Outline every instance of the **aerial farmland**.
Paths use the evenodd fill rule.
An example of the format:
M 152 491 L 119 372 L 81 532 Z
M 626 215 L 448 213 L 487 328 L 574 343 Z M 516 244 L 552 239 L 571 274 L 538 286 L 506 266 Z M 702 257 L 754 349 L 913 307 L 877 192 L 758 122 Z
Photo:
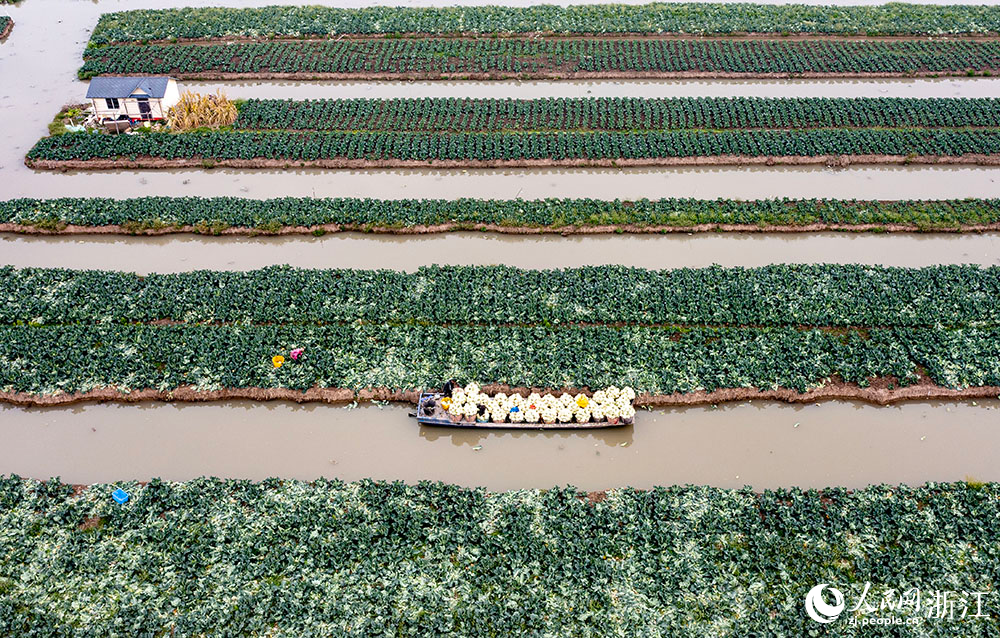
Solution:
M 660 3 L 480 4 L 170 0 L 0 0 L 0 637 L 268 636 L 996 636 L 1000 625 L 1000 5 Z

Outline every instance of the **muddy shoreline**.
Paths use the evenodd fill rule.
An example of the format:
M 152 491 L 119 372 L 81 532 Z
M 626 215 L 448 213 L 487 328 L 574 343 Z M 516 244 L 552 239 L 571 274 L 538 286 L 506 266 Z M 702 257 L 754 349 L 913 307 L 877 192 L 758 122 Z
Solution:
M 196 157 L 171 159 L 143 156 L 127 159 L 58 160 L 25 158 L 25 165 L 35 170 L 117 170 L 195 168 L 280 169 L 316 168 L 331 169 L 419 168 L 428 169 L 462 168 L 467 169 L 577 167 L 598 167 L 607 168 L 636 167 L 778 165 L 823 165 L 833 167 L 847 167 L 853 165 L 913 164 L 926 165 L 969 165 L 992 166 L 1000 165 L 1000 155 L 970 153 L 958 156 L 900 155 L 869 154 L 865 155 L 767 156 L 728 155 L 706 156 L 599 159 L 425 160 L 383 159 L 379 160 L 336 158 L 314 160 L 272 159 L 217 159 Z
M 69 224 L 60 228 L 44 228 L 28 224 L 0 223 L 0 233 L 31 235 L 103 235 L 158 236 L 176 234 L 191 234 L 207 236 L 277 236 L 344 233 L 353 232 L 382 235 L 422 235 L 466 231 L 475 231 L 514 235 L 550 235 L 639 234 L 656 234 L 704 232 L 771 233 L 842 232 L 853 233 L 876 232 L 911 233 L 983 233 L 1000 231 L 1000 222 L 926 228 L 911 224 L 837 224 L 815 223 L 796 225 L 707 223 L 690 226 L 624 224 L 620 225 L 566 226 L 529 226 L 453 222 L 433 225 L 415 225 L 402 227 L 361 224 L 326 224 L 311 226 L 284 226 L 276 230 L 242 226 L 234 226 L 207 232 L 195 225 L 170 225 L 154 228 L 134 229 L 119 225 L 86 226 Z
M 917 383 L 901 387 L 895 379 L 885 378 L 873 379 L 867 388 L 834 379 L 821 387 L 802 392 L 785 388 L 762 390 L 750 388 L 730 388 L 686 393 L 658 394 L 639 394 L 634 402 L 636 407 L 657 407 L 686 406 L 762 400 L 790 403 L 808 403 L 831 400 L 855 400 L 880 405 L 909 401 L 980 399 L 1000 397 L 1000 386 L 984 386 L 956 389 L 939 386 L 923 375 Z M 46 395 L 18 392 L 0 392 L 0 402 L 23 407 L 59 406 L 88 402 L 111 402 L 132 403 L 148 401 L 167 402 L 209 402 L 235 400 L 270 401 L 289 401 L 300 403 L 346 404 L 355 401 L 389 401 L 416 404 L 421 391 L 379 388 L 356 391 L 345 388 L 313 388 L 303 391 L 279 388 L 238 388 L 208 391 L 182 386 L 169 391 L 147 389 L 122 392 L 113 387 L 93 390 L 87 392 Z M 527 394 L 533 391 L 546 392 L 591 393 L 587 388 L 529 388 L 487 383 L 482 390 L 488 393 L 501 392 Z
M 167 74 L 180 80 L 222 81 L 245 80 L 348 81 L 367 81 L 371 80 L 394 81 L 416 80 L 425 81 L 451 81 L 474 80 L 502 81 L 545 80 L 676 80 L 699 79 L 762 80 L 808 79 L 874 79 L 970 77 L 967 69 L 957 69 L 946 71 L 931 71 L 923 70 L 900 73 L 878 72 L 821 72 L 807 71 L 792 73 L 766 72 L 713 72 L 691 71 L 666 72 L 656 71 L 576 71 L 572 72 L 548 71 L 515 73 L 503 72 L 466 72 L 444 73 L 414 72 L 392 73 L 367 71 L 346 73 L 288 72 L 221 72 L 208 70 L 187 72 L 172 68 Z M 1000 75 L 1000 68 L 974 70 L 971 77 Z M 140 73 L 101 73 L 100 76 L 119 77 L 151 75 Z

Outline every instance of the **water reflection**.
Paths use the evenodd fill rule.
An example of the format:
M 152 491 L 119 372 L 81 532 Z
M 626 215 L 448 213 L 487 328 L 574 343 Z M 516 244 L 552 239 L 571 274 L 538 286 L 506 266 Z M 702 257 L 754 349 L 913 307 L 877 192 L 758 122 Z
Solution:
M 449 440 L 454 446 L 469 446 L 484 445 L 488 442 L 506 439 L 517 441 L 545 440 L 558 442 L 557 449 L 564 450 L 567 444 L 576 445 L 582 440 L 594 442 L 595 448 L 599 443 L 606 447 L 626 447 L 634 441 L 634 424 L 607 428 L 580 430 L 550 430 L 538 429 L 528 430 L 419 426 L 419 436 L 428 441 Z

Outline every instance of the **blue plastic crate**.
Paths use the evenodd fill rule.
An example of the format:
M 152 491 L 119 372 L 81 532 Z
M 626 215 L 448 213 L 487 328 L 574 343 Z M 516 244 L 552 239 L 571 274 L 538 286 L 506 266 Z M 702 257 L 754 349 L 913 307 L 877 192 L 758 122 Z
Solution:
M 115 501 L 117 503 L 121 505 L 126 503 L 129 499 L 129 494 L 122 489 L 118 488 L 112 492 L 112 497 Z

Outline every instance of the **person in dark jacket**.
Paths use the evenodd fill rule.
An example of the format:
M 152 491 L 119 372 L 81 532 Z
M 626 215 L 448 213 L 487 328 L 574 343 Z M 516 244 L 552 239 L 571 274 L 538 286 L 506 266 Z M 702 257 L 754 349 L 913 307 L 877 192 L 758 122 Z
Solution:
M 446 382 L 442 388 L 442 392 L 443 396 L 451 397 L 453 389 L 462 386 L 456 379 L 451 379 Z

